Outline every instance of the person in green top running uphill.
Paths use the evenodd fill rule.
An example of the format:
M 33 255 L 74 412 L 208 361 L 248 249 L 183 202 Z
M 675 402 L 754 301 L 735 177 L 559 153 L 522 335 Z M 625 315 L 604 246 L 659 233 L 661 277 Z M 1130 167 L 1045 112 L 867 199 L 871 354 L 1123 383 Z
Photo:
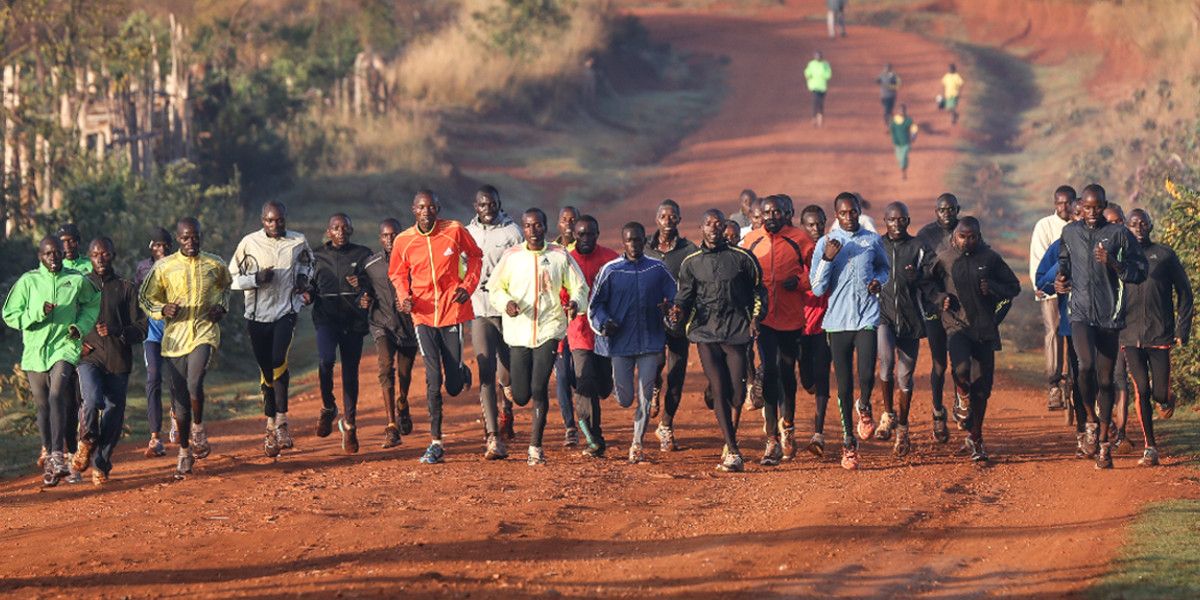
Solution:
M 918 134 L 918 127 L 907 114 L 906 104 L 901 104 L 898 113 L 893 115 L 889 125 L 889 130 L 897 161 L 901 171 L 902 179 L 907 180 L 908 159 L 911 146 Z
M 816 51 L 813 58 L 806 66 L 804 73 L 808 90 L 813 94 L 813 122 L 816 127 L 823 127 L 824 102 L 829 80 L 833 77 L 830 63 L 824 59 L 821 51 Z

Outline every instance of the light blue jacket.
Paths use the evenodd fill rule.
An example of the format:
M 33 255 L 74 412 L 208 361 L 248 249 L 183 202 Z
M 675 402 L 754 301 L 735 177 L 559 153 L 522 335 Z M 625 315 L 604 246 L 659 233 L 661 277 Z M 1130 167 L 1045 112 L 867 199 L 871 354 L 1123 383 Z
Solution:
M 636 261 L 630 261 L 623 256 L 605 264 L 597 275 L 588 312 L 588 320 L 596 334 L 596 353 L 602 356 L 632 356 L 661 351 L 666 342 L 662 311 L 658 306 L 664 302 L 674 302 L 677 290 L 676 282 L 661 261 L 643 256 Z M 609 319 L 618 324 L 618 330 L 611 338 L 600 333 Z
M 880 308 L 878 296 L 869 293 L 866 288 L 873 279 L 883 284 L 887 283 L 890 266 L 880 235 L 860 227 L 856 232 L 852 233 L 839 229 L 832 230 L 816 243 L 810 277 L 814 296 L 828 296 L 828 307 L 822 324 L 826 332 L 853 331 L 876 328 L 880 321 Z M 824 260 L 824 249 L 830 239 L 838 240 L 843 246 L 832 262 Z

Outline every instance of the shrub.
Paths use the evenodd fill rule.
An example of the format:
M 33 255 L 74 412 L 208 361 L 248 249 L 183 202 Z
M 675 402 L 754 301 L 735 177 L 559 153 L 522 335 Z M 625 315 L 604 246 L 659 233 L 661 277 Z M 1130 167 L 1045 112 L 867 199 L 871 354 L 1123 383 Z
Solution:
M 1160 241 L 1176 251 L 1187 273 L 1192 274 L 1200 273 L 1200 190 L 1177 185 L 1167 178 L 1164 189 L 1171 199 L 1157 221 L 1156 229 Z M 1177 398 L 1186 401 L 1193 401 L 1200 390 L 1200 345 L 1195 338 L 1193 325 L 1193 335 L 1188 345 L 1175 349 L 1172 354 L 1172 386 Z M 1193 278 L 1193 287 L 1200 282 L 1200 278 Z

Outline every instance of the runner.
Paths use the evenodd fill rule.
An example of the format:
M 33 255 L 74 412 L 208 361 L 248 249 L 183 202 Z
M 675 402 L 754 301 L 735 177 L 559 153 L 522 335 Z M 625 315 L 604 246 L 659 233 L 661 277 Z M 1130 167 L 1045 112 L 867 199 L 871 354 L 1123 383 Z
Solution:
M 878 331 L 879 361 L 879 378 L 885 409 L 876 432 L 876 439 L 887 440 L 895 428 L 894 454 L 899 458 L 907 455 L 911 447 L 908 421 L 913 391 L 913 377 L 919 353 L 920 339 L 925 336 L 924 317 L 920 300 L 921 268 L 924 253 L 921 241 L 908 233 L 910 219 L 908 207 L 903 202 L 893 202 L 886 207 L 884 220 L 887 230 L 882 242 L 890 267 L 887 284 L 883 286 L 880 296 L 881 319 Z M 893 406 L 897 384 L 900 388 L 899 411 Z
M 1125 434 L 1128 412 L 1129 387 L 1130 381 L 1125 350 L 1123 346 L 1119 346 L 1116 364 L 1114 370 L 1114 404 L 1112 424 L 1113 451 L 1118 450 L 1122 444 L 1127 444 L 1131 451 L 1133 446 Z M 1121 208 L 1116 203 L 1110 203 L 1105 209 L 1103 213 L 1105 219 L 1108 223 L 1125 226 L 1125 217 Z
M 386 218 L 379 224 L 379 238 L 381 250 L 371 255 L 363 268 L 369 284 L 366 288 L 367 295 L 360 298 L 360 307 L 367 308 L 369 329 L 375 345 L 379 380 L 387 422 L 381 447 L 385 449 L 401 445 L 401 436 L 410 434 L 413 428 L 408 397 L 418 345 L 415 329 L 411 316 L 398 310 L 395 291 L 388 276 L 389 259 L 394 247 L 394 241 L 403 228 L 396 219 Z
M 1055 286 L 1057 293 L 1071 292 L 1069 309 L 1073 338 L 1080 362 L 1079 386 L 1084 402 L 1088 405 L 1095 403 L 1098 408 L 1099 428 L 1099 448 L 1095 455 L 1097 469 L 1112 469 L 1110 429 L 1114 400 L 1114 371 L 1119 345 L 1119 331 L 1125 327 L 1125 285 L 1141 283 L 1145 279 L 1147 267 L 1146 259 L 1134 237 L 1122 226 L 1105 222 L 1102 214 L 1107 205 L 1104 188 L 1097 184 L 1091 184 L 1083 190 L 1081 206 L 1084 218 L 1082 222 L 1069 224 L 1063 231 L 1058 273 Z
M 982 427 L 994 380 L 994 353 L 1001 349 L 996 304 L 1014 298 L 1020 293 L 1019 281 L 1003 259 L 981 240 L 979 222 L 973 217 L 964 217 L 956 226 L 951 243 L 940 251 L 927 272 L 929 278 L 923 282 L 926 294 L 940 310 L 948 339 L 947 343 L 952 363 L 952 375 L 956 389 L 955 417 L 969 433 L 964 446 L 974 463 L 986 463 L 989 459 L 983 444 Z
M 608 397 L 613 391 L 613 366 L 608 357 L 595 352 L 595 334 L 588 322 L 586 312 L 571 308 L 569 295 L 561 293 L 568 317 L 567 339 L 571 352 L 576 384 L 574 413 L 587 445 L 583 452 L 585 456 L 603 458 L 607 447 L 603 436 L 600 400 Z M 593 285 L 600 270 L 604 265 L 621 257 L 616 252 L 606 247 L 598 245 L 599 225 L 595 218 L 585 214 L 579 218 L 574 227 L 575 247 L 569 253 L 579 267 L 589 288 Z
M 926 337 L 931 359 L 930 385 L 931 391 L 933 434 L 937 443 L 947 443 L 950 438 L 944 401 L 945 376 L 948 363 L 947 335 L 940 319 L 940 313 L 929 298 L 925 297 L 922 304 L 924 308 Z M 935 206 L 935 220 L 922 228 L 917 235 L 922 244 L 925 263 L 922 268 L 932 265 L 940 248 L 949 241 L 951 232 L 958 226 L 960 208 L 959 201 L 953 194 L 943 193 L 937 198 Z
M 147 421 L 150 432 L 150 438 L 144 454 L 146 458 L 162 457 L 167 453 L 160 436 L 162 427 L 162 364 L 161 345 L 164 323 L 158 319 L 147 319 L 148 329 L 143 345 L 144 360 L 146 368 L 145 388 L 147 401 Z M 149 251 L 150 256 L 137 264 L 134 282 L 135 288 L 140 290 L 141 286 L 154 264 L 172 251 L 173 241 L 170 233 L 162 228 L 154 228 L 150 234 Z M 171 428 L 169 436 L 172 443 L 178 443 L 178 433 L 174 419 L 171 419 Z
M 840 31 L 841 37 L 846 37 L 846 32 L 844 12 L 847 0 L 826 0 L 827 10 L 827 22 L 828 34 L 831 39 L 836 37 L 837 32 Z
M 832 71 L 830 63 L 824 59 L 822 52 L 816 51 L 813 58 L 806 66 L 804 73 L 807 88 L 813 96 L 813 103 L 812 107 L 814 125 L 819 128 L 823 126 L 824 104 L 829 82 L 832 77 Z
M 526 406 L 532 398 L 534 411 L 527 462 L 531 467 L 546 464 L 542 443 L 549 401 L 549 380 L 559 342 L 566 335 L 568 319 L 562 307 L 561 290 L 566 289 L 571 310 L 580 313 L 587 310 L 588 287 L 578 266 L 565 248 L 545 241 L 546 215 L 540 209 L 530 208 L 522 216 L 522 227 L 526 242 L 506 250 L 493 272 L 489 289 L 489 300 L 494 308 L 504 310 L 502 330 L 510 351 L 513 400 L 518 406 Z
M 175 237 L 179 245 L 179 251 L 156 262 L 140 289 L 139 302 L 148 317 L 163 320 L 165 324 L 161 352 L 164 359 L 164 380 L 171 393 L 173 418 L 180 433 L 180 446 L 175 478 L 182 479 L 192 472 L 194 460 L 206 458 L 212 450 L 203 424 L 204 394 L 203 382 L 212 357 L 220 345 L 220 322 L 228 312 L 229 292 L 232 281 L 227 266 L 218 256 L 201 251 L 203 235 L 199 220 L 189 217 L 177 221 Z
M 419 461 L 424 464 L 436 464 L 444 461 L 444 448 L 442 442 L 442 386 L 453 397 L 470 388 L 471 372 L 462 359 L 462 324 L 475 318 L 470 299 L 479 282 L 483 254 L 466 228 L 456 221 L 437 218 L 441 207 L 439 197 L 432 191 L 422 190 L 415 195 L 412 206 L 415 224 L 395 239 L 388 274 L 395 288 L 399 310 L 412 315 L 425 368 L 426 394 L 430 415 L 431 443 Z
M 1188 344 L 1193 317 L 1193 295 L 1189 276 L 1172 248 L 1152 241 L 1153 221 L 1144 209 L 1135 209 L 1130 212 L 1128 225 L 1146 257 L 1149 267 L 1146 281 L 1128 286 L 1128 319 L 1126 328 L 1121 331 L 1120 338 L 1134 383 L 1136 406 L 1143 430 L 1145 447 L 1139 465 L 1150 466 L 1159 465 L 1159 456 L 1153 430 L 1153 415 L 1151 400 L 1158 405 L 1161 418 L 1168 419 L 1173 415 L 1175 400 L 1170 391 L 1171 370 L 1170 357 L 1171 348 Z
M 712 209 L 705 212 L 701 223 L 702 247 L 683 260 L 679 270 L 678 293 L 668 315 L 671 326 L 686 333 L 688 339 L 695 343 L 714 398 L 714 411 L 725 442 L 719 471 L 738 472 L 744 470 L 744 462 L 737 443 L 733 412 L 745 396 L 746 357 L 747 347 L 758 332 L 759 324 L 766 312 L 767 293 L 763 286 L 761 269 L 752 254 L 740 248 L 728 246 L 723 235 L 725 216 L 720 210 Z
M 889 125 L 892 118 L 899 89 L 901 82 L 900 78 L 894 71 L 891 63 L 886 63 L 883 72 L 874 80 L 880 87 L 880 92 L 881 102 L 883 109 L 883 118 L 885 125 Z
M 965 82 L 962 77 L 958 72 L 955 64 L 951 63 L 948 67 L 948 72 L 942 76 L 941 82 L 943 89 L 942 103 L 941 108 L 951 113 L 952 125 L 957 123 L 959 115 L 957 109 L 961 92 Z
M 63 252 L 63 267 L 76 271 L 84 275 L 91 273 L 92 266 L 88 257 L 80 253 L 82 238 L 79 228 L 73 223 L 62 224 L 57 233 Z M 65 447 L 69 457 L 74 455 L 78 449 L 79 419 L 82 406 L 82 394 L 77 372 L 73 371 L 71 375 L 69 402 L 67 413 L 67 423 L 65 427 Z M 82 474 L 74 468 L 74 461 L 68 460 L 68 467 L 72 470 L 67 479 L 68 483 L 78 483 L 82 481 Z
M 879 293 L 888 279 L 888 259 L 879 235 L 860 226 L 858 219 L 860 213 L 858 196 L 844 191 L 835 198 L 834 207 L 841 229 L 832 231 L 816 243 L 811 274 L 812 291 L 815 295 L 828 297 L 828 307 L 821 326 L 827 331 L 838 392 L 838 402 L 842 417 L 843 439 L 842 467 L 850 470 L 858 468 L 858 443 L 854 436 L 855 429 L 862 440 L 870 439 L 876 428 L 872 417 L 871 398 L 877 354 L 877 328 L 880 322 Z M 859 392 L 856 400 L 854 394 L 854 357 L 857 352 Z M 857 416 L 857 426 L 852 422 L 851 401 Z
M 57 233 L 63 252 L 63 266 L 85 275 L 89 274 L 93 268 L 89 257 L 80 253 L 80 249 L 82 241 L 82 235 L 78 227 L 73 223 L 66 223 L 61 225 Z
M 73 461 L 74 470 L 82 473 L 92 466 L 92 480 L 96 486 L 107 482 L 113 466 L 112 459 L 116 446 L 122 435 L 127 395 L 129 375 L 132 369 L 132 347 L 144 339 L 147 329 L 147 321 L 137 302 L 137 289 L 131 281 L 119 277 L 112 267 L 116 254 L 112 239 L 102 237 L 91 241 L 89 255 L 93 270 L 87 277 L 95 288 L 100 290 L 100 308 L 95 328 L 82 339 L 82 356 L 77 369 L 83 397 L 82 421 L 84 428 Z
M 268 201 L 261 209 L 261 229 L 245 236 L 237 246 L 229 266 L 232 279 L 232 289 L 244 291 L 245 318 L 252 351 L 260 372 L 260 385 L 266 422 L 263 449 L 266 456 L 275 458 L 284 450 L 294 446 L 287 419 L 289 403 L 289 380 L 288 358 L 299 312 L 304 304 L 303 292 L 308 289 L 313 271 L 313 254 L 304 235 L 286 228 L 287 209 L 280 201 Z
M 1065 365 L 1062 364 L 1064 337 L 1057 335 L 1059 324 L 1058 303 L 1054 294 L 1044 292 L 1040 286 L 1035 292 L 1035 299 L 1040 306 L 1044 333 L 1043 345 L 1045 360 L 1045 366 L 1049 389 L 1047 405 L 1048 410 L 1059 410 L 1065 407 L 1062 395 Z M 1077 198 L 1075 189 L 1067 185 L 1056 188 L 1053 196 L 1054 204 L 1054 213 L 1039 220 L 1034 228 L 1030 244 L 1030 281 L 1037 281 L 1036 272 L 1049 246 L 1060 238 L 1063 228 L 1071 221 L 1070 206 Z
M 681 401 L 690 350 L 690 343 L 684 333 L 668 330 L 664 348 L 656 376 L 650 418 L 661 417 L 655 433 L 660 443 L 660 450 L 665 452 L 678 450 L 674 435 L 673 422 Z M 656 218 L 657 231 L 650 238 L 646 253 L 649 258 L 661 261 L 677 282 L 681 264 L 685 257 L 698 251 L 697 246 L 679 234 L 678 227 L 681 216 L 678 204 L 667 198 L 657 207 Z M 665 368 L 665 381 L 663 374 Z
M 486 458 L 494 460 L 508 457 L 505 442 L 515 439 L 511 395 L 510 352 L 502 336 L 502 312 L 494 308 L 489 301 L 487 285 L 494 269 L 504 252 L 524 241 L 520 227 L 502 210 L 499 191 L 493 186 L 485 185 L 476 193 L 474 207 L 476 215 L 466 227 L 483 253 L 480 282 L 471 299 L 476 317 L 471 326 L 472 344 L 475 352 L 479 378 L 479 390 L 487 437 Z M 503 393 L 501 411 L 496 391 L 497 380 Z
M 22 275 L 12 287 L 3 305 L 3 319 L 8 326 L 21 331 L 23 348 L 20 365 L 26 376 L 32 397 L 37 406 L 37 422 L 45 459 L 39 459 L 44 470 L 43 481 L 44 486 L 55 486 L 70 473 L 64 453 L 73 376 L 82 351 L 81 339 L 95 326 L 100 308 L 100 293 L 79 271 L 64 267 L 60 240 L 49 236 L 42 239 L 38 246 L 39 267 Z
M 825 442 L 823 432 L 830 391 L 830 381 L 831 357 L 826 334 L 822 326 L 827 306 L 827 297 L 814 295 L 811 288 L 804 290 L 803 301 L 804 325 L 800 339 L 800 360 L 799 371 L 801 384 L 807 392 L 814 395 L 816 407 L 813 436 L 806 448 L 813 456 L 823 457 Z M 817 205 L 809 205 L 801 211 L 801 229 L 813 245 L 825 235 L 827 219 L 824 210 Z M 806 269 L 812 260 L 811 256 L 806 259 Z
M 907 180 L 907 171 L 909 164 L 909 155 L 912 143 L 916 140 L 920 129 L 907 114 L 906 104 L 900 104 L 899 113 L 892 116 L 889 125 L 889 129 L 898 165 L 901 171 L 903 180 Z
M 751 212 L 754 205 L 758 202 L 759 198 L 753 190 L 749 189 L 743 189 L 739 195 L 739 210 L 730 216 L 729 221 L 738 225 L 740 229 L 745 229 L 751 226 Z
M 573 403 L 573 392 L 575 385 L 574 367 L 568 339 L 564 336 L 557 351 L 554 372 L 556 387 L 556 398 L 565 429 L 563 446 L 574 447 L 578 445 L 579 439 Z M 574 249 L 576 241 L 574 231 L 575 224 L 580 215 L 579 211 L 573 206 L 567 206 L 561 209 L 557 225 L 559 234 L 553 242 L 568 251 Z
M 612 360 L 612 372 L 618 404 L 624 408 L 631 406 L 636 395 L 638 403 L 634 413 L 633 435 L 628 456 L 629 463 L 638 464 L 645 460 L 643 445 L 644 432 L 649 422 L 655 381 L 662 359 L 662 350 L 667 340 L 663 320 L 667 308 L 676 298 L 676 282 L 662 262 L 645 256 L 646 234 L 641 223 L 629 222 L 622 229 L 624 255 L 604 265 L 596 279 L 588 311 L 589 324 L 597 332 L 596 353 Z
M 756 345 L 762 364 L 761 384 L 765 401 L 763 413 L 767 438 L 765 451 L 760 463 L 765 466 L 777 466 L 781 460 L 793 458 L 795 453 L 794 428 L 797 362 L 800 358 L 800 339 L 804 325 L 804 295 L 811 287 L 805 262 L 812 255 L 813 243 L 810 238 L 786 222 L 791 202 L 771 195 L 763 201 L 764 226 L 746 237 L 741 245 L 756 257 L 762 271 L 762 281 L 768 296 L 768 309 L 759 327 Z

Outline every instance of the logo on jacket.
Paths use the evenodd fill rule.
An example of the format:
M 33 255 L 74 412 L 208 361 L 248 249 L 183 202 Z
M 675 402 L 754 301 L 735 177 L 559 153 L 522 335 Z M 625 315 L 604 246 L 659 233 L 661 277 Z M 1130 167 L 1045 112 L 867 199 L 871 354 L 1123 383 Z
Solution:
M 448 248 L 444 251 L 443 256 L 452 256 L 454 253 L 452 249 Z

